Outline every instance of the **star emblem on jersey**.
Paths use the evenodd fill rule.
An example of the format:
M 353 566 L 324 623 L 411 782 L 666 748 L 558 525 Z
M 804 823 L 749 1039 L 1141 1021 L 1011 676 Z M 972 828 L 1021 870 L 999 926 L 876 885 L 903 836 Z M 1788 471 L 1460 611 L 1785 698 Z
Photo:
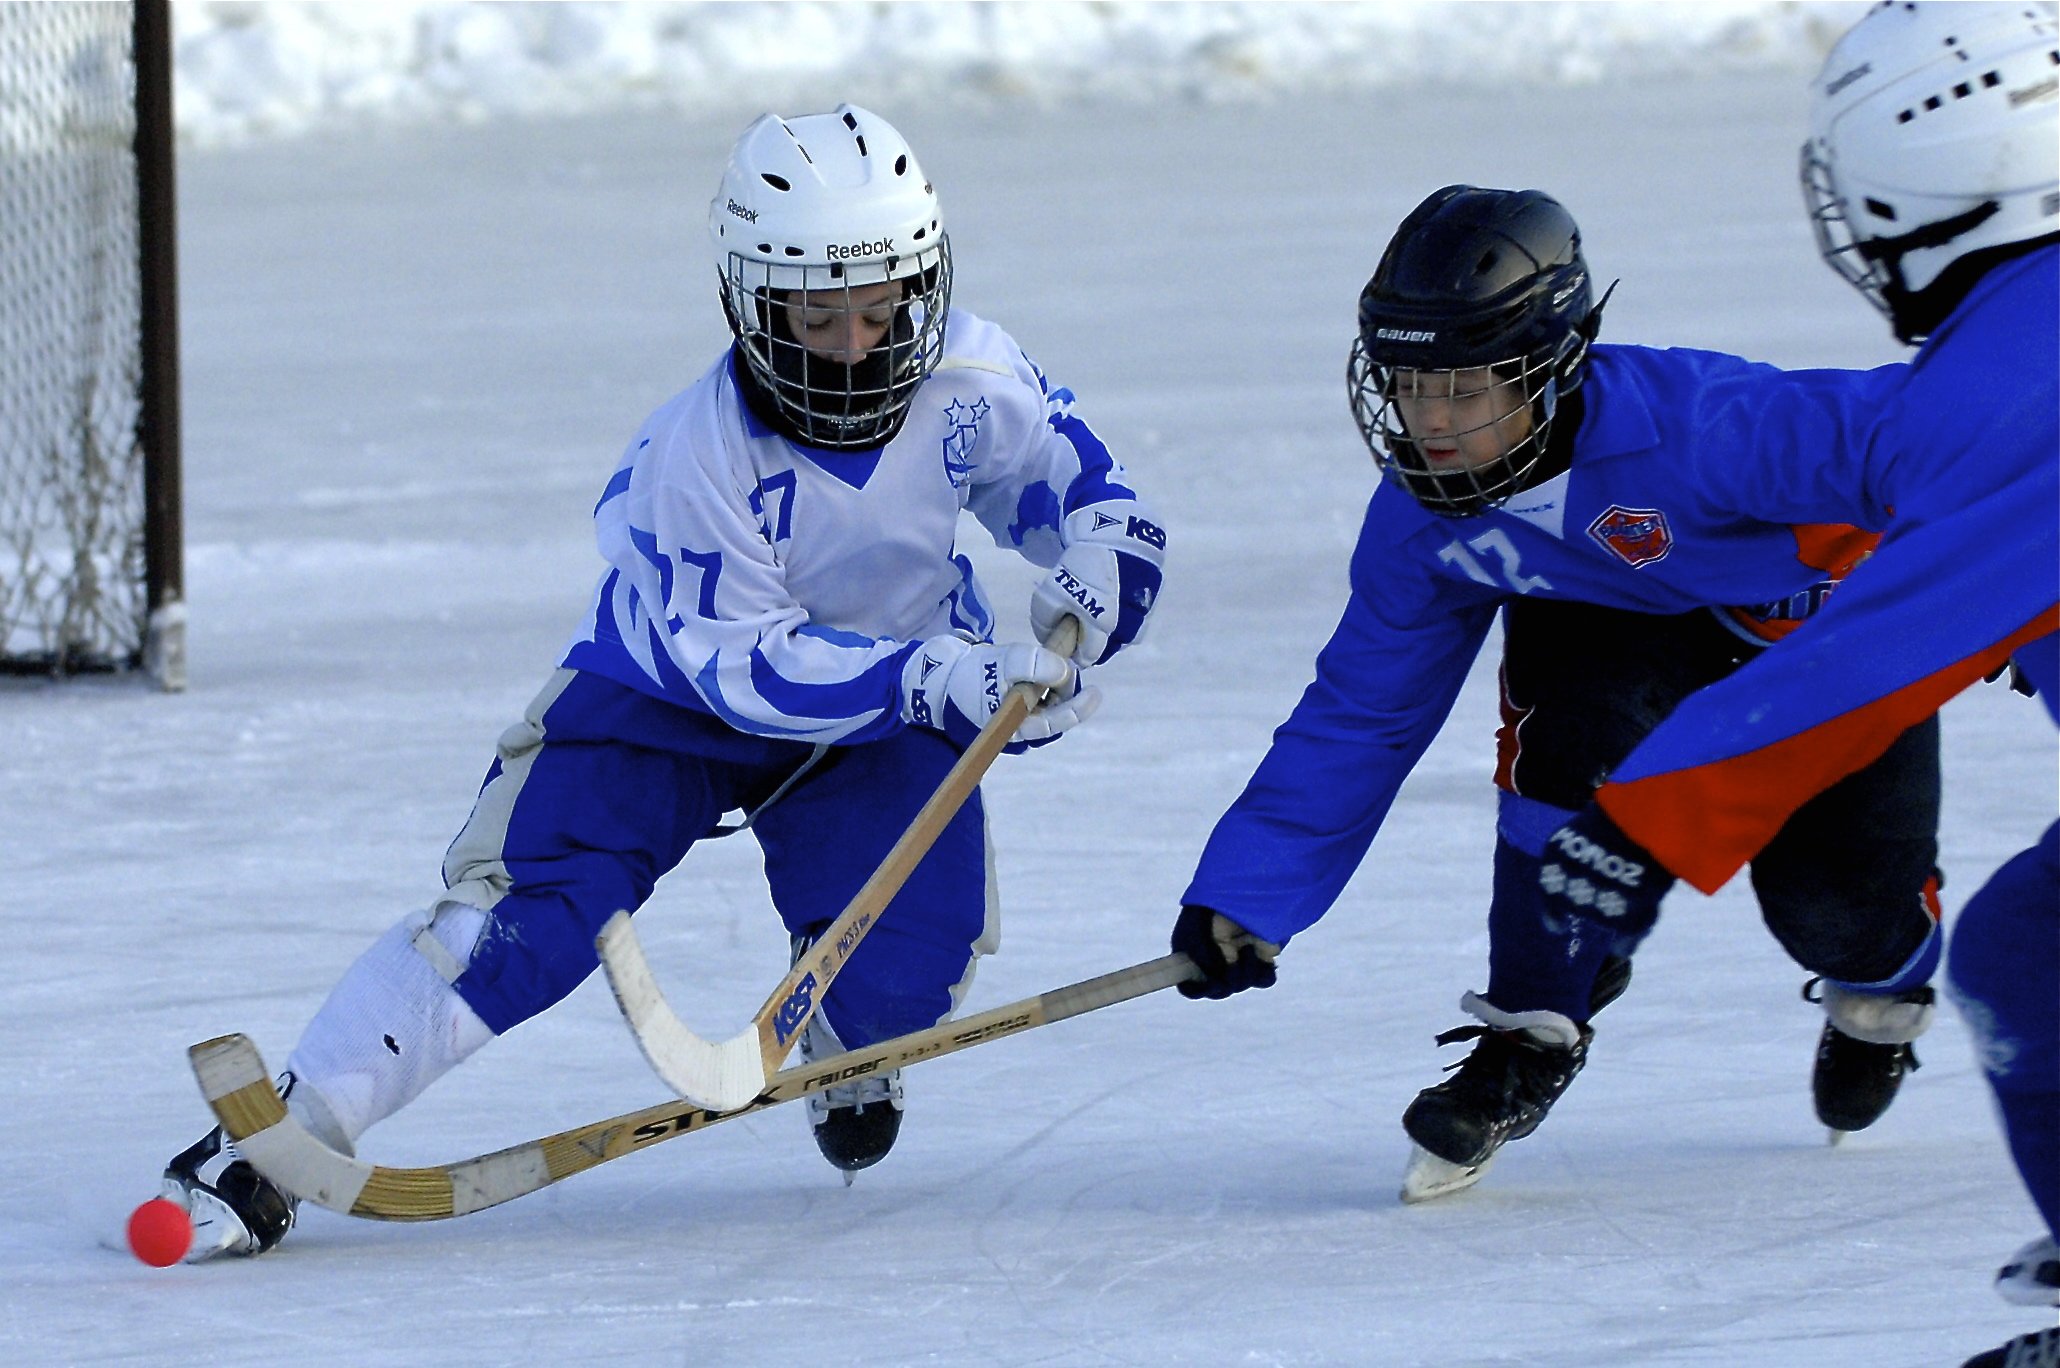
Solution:
M 1638 568 L 1665 558 L 1672 549 L 1673 539 L 1666 515 L 1661 510 L 1629 508 L 1614 503 L 1588 526 L 1588 534 L 1630 567 Z
M 945 471 L 954 489 L 963 487 L 970 478 L 972 455 L 979 437 L 979 425 L 991 408 L 986 398 L 978 398 L 970 404 L 954 398 L 943 414 L 952 430 L 942 439 L 942 458 Z

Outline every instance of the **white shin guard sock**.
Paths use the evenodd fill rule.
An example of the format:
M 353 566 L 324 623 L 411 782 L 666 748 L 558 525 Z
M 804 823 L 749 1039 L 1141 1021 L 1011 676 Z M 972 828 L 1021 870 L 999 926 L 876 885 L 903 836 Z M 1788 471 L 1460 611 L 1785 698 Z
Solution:
M 400 1110 L 431 1084 L 493 1037 L 491 1031 L 453 989 L 445 974 L 462 970 L 486 922 L 487 913 L 464 904 L 444 903 L 434 910 L 413 912 L 383 934 L 344 974 L 302 1035 L 286 1064 L 297 1080 L 290 1104 L 309 1128 L 333 1145 L 340 1138 L 348 1147 L 372 1125 Z M 316 1095 L 302 1101 L 303 1087 Z

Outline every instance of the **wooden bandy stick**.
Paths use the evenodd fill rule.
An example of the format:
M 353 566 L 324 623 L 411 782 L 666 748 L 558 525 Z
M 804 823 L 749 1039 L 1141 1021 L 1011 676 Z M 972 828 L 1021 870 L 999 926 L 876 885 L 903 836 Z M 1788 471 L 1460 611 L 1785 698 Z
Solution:
M 788 1054 L 838 973 L 1042 697 L 1041 687 L 1025 681 L 1014 686 L 865 884 L 818 939 L 795 962 L 742 1033 L 718 1044 L 706 1041 L 688 1029 L 660 992 L 626 910 L 615 912 L 596 940 L 600 958 L 624 1017 L 654 1070 L 681 1098 L 717 1111 L 733 1111 L 757 1097 Z M 1055 629 L 1049 649 L 1064 657 L 1077 647 L 1079 624 L 1069 616 Z
M 461 1216 L 526 1195 L 588 1169 L 694 1131 L 806 1096 L 863 1075 L 913 1065 L 1161 990 L 1196 975 L 1185 955 L 1171 954 L 983 1012 L 776 1073 L 759 1094 L 733 1110 L 703 1109 L 672 1100 L 453 1164 L 410 1168 L 378 1166 L 337 1152 L 317 1139 L 289 1114 L 255 1045 L 243 1034 L 228 1035 L 193 1046 L 188 1053 L 202 1091 L 229 1140 L 264 1176 L 296 1196 L 344 1214 L 386 1221 L 432 1221 Z

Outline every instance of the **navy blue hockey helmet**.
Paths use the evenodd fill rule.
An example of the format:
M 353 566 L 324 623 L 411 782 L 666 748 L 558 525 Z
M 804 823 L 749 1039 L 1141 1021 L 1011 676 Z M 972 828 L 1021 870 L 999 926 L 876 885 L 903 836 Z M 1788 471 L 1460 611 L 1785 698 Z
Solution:
M 1359 299 L 1359 328 L 1347 371 L 1355 420 L 1378 462 L 1431 512 L 1463 517 L 1502 503 L 1526 486 L 1543 461 L 1559 401 L 1575 389 L 1600 317 L 1576 222 L 1559 202 L 1542 192 L 1453 185 L 1431 194 L 1401 222 Z

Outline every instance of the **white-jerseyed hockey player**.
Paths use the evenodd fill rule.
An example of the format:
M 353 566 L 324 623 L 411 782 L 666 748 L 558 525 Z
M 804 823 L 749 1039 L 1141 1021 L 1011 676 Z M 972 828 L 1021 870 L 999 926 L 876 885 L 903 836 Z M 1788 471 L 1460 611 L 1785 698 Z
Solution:
M 709 216 L 733 346 L 694 384 L 647 418 L 604 488 L 594 516 L 605 569 L 584 625 L 523 719 L 503 734 L 469 820 L 445 856 L 443 896 L 385 933 L 345 974 L 291 1053 L 282 1083 L 290 1110 L 340 1151 L 490 1039 L 564 998 L 597 967 L 594 936 L 615 909 L 640 907 L 659 879 L 731 812 L 744 811 L 762 847 L 772 899 L 797 944 L 822 931 L 861 886 L 1013 684 L 1028 680 L 1054 691 L 1014 736 L 1012 751 L 1052 739 L 1088 716 L 1099 696 L 1077 676 L 1135 639 L 1158 592 L 1165 536 L 1102 443 L 1001 328 L 950 306 L 952 260 L 936 195 L 903 138 L 880 117 L 847 104 L 828 114 L 758 120 L 737 142 Z M 986 824 L 977 791 L 949 825 L 831 987 L 802 1042 L 817 1056 L 929 1026 L 950 1015 L 997 933 Z M 236 1154 L 217 1129 L 171 1162 L 164 1185 L 203 1228 L 190 1259 L 271 1249 L 292 1224 L 295 1204 Z M 1050 574 L 1032 596 L 1031 626 L 1043 642 L 1070 616 L 1082 630 L 1071 660 L 1034 644 L 993 645 L 994 614 L 954 540 L 961 510 Z M 810 1117 L 823 1155 L 847 1173 L 880 1160 L 896 1138 L 902 1101 L 891 1073 L 812 1097 Z

